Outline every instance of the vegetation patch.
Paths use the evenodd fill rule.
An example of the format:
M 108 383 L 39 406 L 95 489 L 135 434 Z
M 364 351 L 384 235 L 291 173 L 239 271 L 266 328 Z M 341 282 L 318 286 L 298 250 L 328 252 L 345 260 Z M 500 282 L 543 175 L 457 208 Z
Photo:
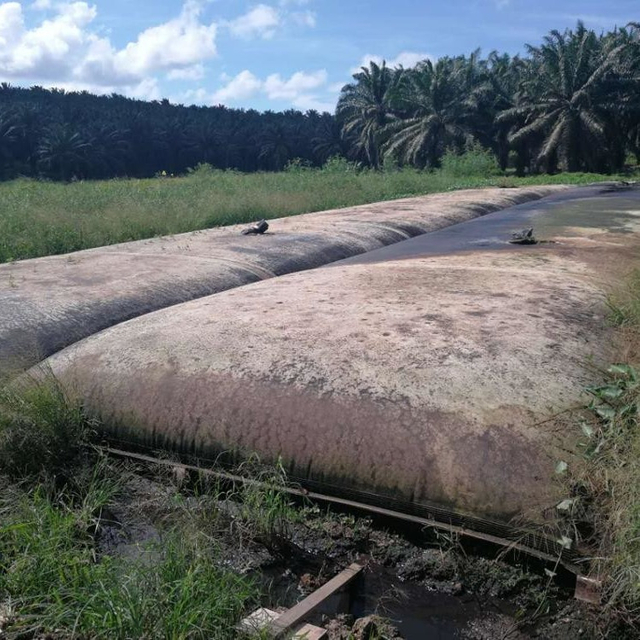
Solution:
M 613 179 L 597 174 L 566 174 L 521 178 L 485 175 L 486 155 L 473 154 L 460 158 L 449 156 L 442 171 L 431 173 L 410 168 L 385 171 L 358 170 L 347 162 L 338 158 L 331 161 L 321 170 L 294 165 L 286 172 L 242 174 L 234 171 L 221 171 L 204 164 L 185 177 L 161 179 L 96 181 L 65 184 L 24 179 L 0 183 L 0 263 L 62 253 L 123 242 L 199 230 L 212 227 L 294 215 L 304 213 L 458 189 L 497 186 L 527 186 L 547 184 L 581 184 Z
M 117 526 L 110 508 L 122 497 L 131 474 L 126 469 L 108 462 L 90 448 L 92 422 L 85 416 L 81 407 L 69 400 L 55 380 L 50 377 L 3 390 L 0 408 L 0 636 L 14 638 L 50 633 L 55 637 L 234 638 L 233 628 L 250 602 L 256 602 L 259 592 L 253 580 L 224 568 L 216 538 L 208 536 L 217 511 L 208 510 L 208 526 L 203 526 L 201 509 L 193 515 L 181 510 L 181 519 L 167 519 L 152 539 L 129 547 L 127 553 L 107 553 L 103 538 L 107 530 Z M 263 505 L 253 502 L 245 511 L 245 522 L 255 513 L 262 515 Z M 270 513 L 269 525 L 276 516 Z
M 48 375 L 43 381 L 38 382 L 28 376 L 10 386 L 0 387 L 0 472 L 14 479 L 37 478 L 43 475 L 63 481 L 69 481 L 73 478 L 91 433 L 92 423 L 84 414 L 80 405 L 71 401 L 52 375 Z
M 25 492 L 15 487 L 4 487 L 0 501 L 0 593 L 4 602 L 4 620 L 0 625 L 11 637 L 48 631 L 63 637 L 196 638 L 233 638 L 233 628 L 250 601 L 255 600 L 257 593 L 252 581 L 222 568 L 215 544 L 203 533 L 185 530 L 185 526 L 165 532 L 160 540 L 141 549 L 135 557 L 97 555 L 96 536 L 103 525 L 100 515 L 111 502 L 117 489 L 106 476 L 97 473 L 82 492 L 51 491 L 41 485 Z
M 594 552 L 592 573 L 604 580 L 603 604 L 611 619 L 622 626 L 619 637 L 627 637 L 625 633 L 640 631 L 640 272 L 636 270 L 625 284 L 609 300 L 611 322 L 619 328 L 620 351 L 623 360 L 603 371 L 603 384 L 586 389 L 591 399 L 580 420 L 584 466 L 572 471 L 562 462 L 559 471 L 568 471 L 574 495 L 557 506 L 575 526 L 575 537 L 582 537 Z

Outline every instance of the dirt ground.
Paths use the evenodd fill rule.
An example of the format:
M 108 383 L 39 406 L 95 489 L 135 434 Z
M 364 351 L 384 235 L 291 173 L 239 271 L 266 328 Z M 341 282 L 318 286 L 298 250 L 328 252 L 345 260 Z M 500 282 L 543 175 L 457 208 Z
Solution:
M 549 578 L 544 568 L 523 558 L 499 557 L 495 549 L 472 547 L 465 541 L 429 531 L 396 530 L 350 514 L 331 513 L 312 505 L 296 506 L 293 521 L 285 523 L 277 535 L 265 537 L 239 525 L 241 505 L 233 499 L 215 501 L 184 486 L 178 489 L 172 479 L 138 471 L 128 476 L 117 503 L 103 513 L 97 536 L 99 553 L 139 556 L 150 543 L 160 542 L 166 530 L 185 517 L 209 518 L 214 508 L 223 565 L 240 574 L 252 576 L 262 585 L 263 605 L 275 609 L 289 608 L 355 560 L 365 566 L 364 577 L 358 584 L 349 611 L 342 615 L 319 615 L 312 621 L 328 629 L 330 639 L 339 640 L 366 638 L 456 638 L 474 640 L 541 638 L 552 640 L 600 637 L 597 612 L 573 599 L 572 585 Z

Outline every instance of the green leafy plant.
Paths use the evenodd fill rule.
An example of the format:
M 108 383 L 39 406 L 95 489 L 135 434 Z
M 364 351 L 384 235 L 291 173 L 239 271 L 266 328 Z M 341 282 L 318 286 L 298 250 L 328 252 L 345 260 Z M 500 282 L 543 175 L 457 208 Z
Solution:
M 502 173 L 498 165 L 497 159 L 494 154 L 477 143 L 471 143 L 463 153 L 457 153 L 451 149 L 447 150 L 442 159 L 441 171 L 447 175 L 458 177 L 480 176 L 487 177 L 498 176 Z
M 580 428 L 587 439 L 585 454 L 589 457 L 601 455 L 612 455 L 620 448 L 625 449 L 634 436 L 638 425 L 638 400 L 640 396 L 640 382 L 638 374 L 630 364 L 616 364 L 608 368 L 606 372 L 608 379 L 604 385 L 588 387 L 587 392 L 593 397 L 587 408 L 597 417 L 596 428 L 583 421 Z

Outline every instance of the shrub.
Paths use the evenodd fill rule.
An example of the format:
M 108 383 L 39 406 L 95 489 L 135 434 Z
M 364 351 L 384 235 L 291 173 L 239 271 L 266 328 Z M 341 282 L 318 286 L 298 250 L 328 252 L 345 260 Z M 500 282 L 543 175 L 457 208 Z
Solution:
M 487 177 L 500 175 L 501 173 L 497 160 L 491 151 L 486 149 L 476 142 L 472 143 L 463 154 L 457 154 L 454 150 L 449 149 L 442 158 L 441 172 L 450 176 L 457 177 L 465 177 L 470 176 Z
M 336 174 L 351 173 L 355 173 L 359 171 L 358 165 L 356 163 L 350 162 L 342 156 L 335 155 L 328 158 L 321 170 L 326 173 Z
M 308 170 L 312 168 L 310 161 L 297 157 L 290 160 L 286 165 L 284 170 L 289 173 L 299 173 Z

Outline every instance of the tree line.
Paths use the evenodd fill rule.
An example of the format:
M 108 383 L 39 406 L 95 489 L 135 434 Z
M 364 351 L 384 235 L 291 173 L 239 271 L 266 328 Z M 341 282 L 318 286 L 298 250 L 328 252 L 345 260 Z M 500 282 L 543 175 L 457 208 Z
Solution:
M 337 115 L 351 155 L 376 168 L 387 162 L 424 168 L 437 167 L 447 147 L 461 151 L 473 141 L 493 151 L 504 170 L 511 161 L 519 174 L 564 171 L 616 172 L 623 168 L 628 152 L 640 159 L 640 25 L 631 23 L 625 28 L 599 35 L 579 22 L 576 30 L 552 31 L 539 47 L 527 46 L 528 58 L 492 53 L 485 59 L 477 51 L 469 56 L 445 57 L 434 62 L 426 60 L 412 69 L 390 69 L 384 65 L 372 64 L 354 76 L 354 82 L 343 89 L 337 108 Z
M 8 179 L 18 176 L 44 177 L 55 180 L 100 179 L 122 176 L 151 177 L 159 173 L 180 174 L 200 163 L 208 163 L 217 168 L 246 171 L 281 170 L 294 157 L 312 165 L 321 166 L 329 156 L 341 152 L 331 144 L 336 122 L 332 114 L 291 110 L 280 113 L 233 109 L 222 106 L 210 107 L 173 105 L 167 100 L 147 102 L 116 95 L 96 96 L 86 92 L 75 92 L 37 87 L 26 89 L 3 83 L 0 87 L 0 178 Z
M 335 114 L 290 110 L 280 113 L 227 108 L 173 105 L 167 100 L 147 102 L 116 95 L 102 96 L 38 87 L 27 89 L 0 84 L 0 179 L 27 176 L 58 180 L 111 178 L 119 176 L 148 177 L 161 173 L 180 174 L 200 163 L 240 171 L 281 170 L 294 158 L 309 166 L 321 166 L 329 157 L 340 155 L 365 167 L 408 166 L 424 169 L 437 168 L 446 150 L 461 152 L 476 144 L 493 151 L 502 169 L 513 168 L 518 174 L 565 171 L 620 172 L 631 153 L 640 161 L 640 23 L 598 35 L 580 22 L 574 30 L 552 31 L 539 46 L 528 46 L 524 57 L 493 52 L 484 58 L 479 53 L 424 61 L 410 69 L 388 68 L 384 62 L 363 67 L 342 90 Z

